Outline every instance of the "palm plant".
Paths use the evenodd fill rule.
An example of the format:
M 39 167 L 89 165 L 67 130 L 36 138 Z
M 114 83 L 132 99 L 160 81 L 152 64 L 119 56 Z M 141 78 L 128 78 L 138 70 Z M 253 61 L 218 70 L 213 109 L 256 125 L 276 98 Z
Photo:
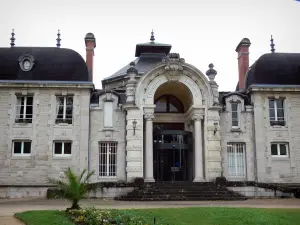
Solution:
M 88 172 L 86 168 L 81 172 L 80 176 L 78 176 L 69 168 L 64 172 L 65 176 L 64 180 L 53 179 L 49 178 L 49 182 L 55 184 L 57 189 L 56 188 L 55 194 L 60 197 L 65 198 L 72 202 L 72 205 L 70 209 L 80 209 L 79 204 L 78 204 L 80 200 L 86 197 L 89 191 L 93 189 L 93 185 L 89 184 L 88 182 L 90 178 L 94 173 L 94 171 Z

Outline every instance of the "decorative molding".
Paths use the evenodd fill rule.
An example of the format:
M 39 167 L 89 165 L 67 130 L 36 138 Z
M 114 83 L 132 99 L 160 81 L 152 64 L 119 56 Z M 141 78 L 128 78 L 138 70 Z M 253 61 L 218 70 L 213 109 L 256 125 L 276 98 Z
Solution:
M 209 116 L 208 115 L 207 120 L 212 121 L 220 121 L 220 117 L 218 116 Z
M 219 136 L 215 135 L 217 136 L 208 136 L 207 139 L 209 141 L 220 141 L 221 140 Z
M 138 166 L 130 166 L 126 167 L 126 172 L 142 172 L 142 168 Z
M 145 107 L 144 110 L 144 115 L 145 119 L 149 120 L 153 120 L 154 118 L 154 107 Z
M 209 151 L 221 151 L 222 147 L 221 149 L 221 146 L 208 146 L 207 149 Z
M 166 65 L 164 69 L 167 71 L 175 71 L 180 70 L 178 71 L 183 71 L 183 66 L 182 66 L 185 62 L 186 61 L 182 58 L 179 57 L 181 56 L 177 53 L 169 53 L 163 60 L 162 62 Z
M 127 156 L 126 159 L 127 162 L 142 162 L 142 157 L 131 157 Z
M 200 121 L 204 119 L 204 115 L 199 113 L 194 113 L 192 116 L 192 120 L 198 121 L 199 119 Z
M 127 145 L 126 147 L 126 151 L 141 151 L 142 149 L 142 145 Z

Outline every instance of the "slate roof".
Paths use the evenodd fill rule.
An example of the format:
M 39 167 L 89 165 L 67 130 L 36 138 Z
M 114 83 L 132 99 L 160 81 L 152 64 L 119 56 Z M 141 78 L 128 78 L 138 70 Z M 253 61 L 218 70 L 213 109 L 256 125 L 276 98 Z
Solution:
M 300 85 L 300 53 L 269 53 L 261 56 L 250 68 L 246 76 L 245 83 L 245 88 L 249 88 L 250 86 L 255 84 L 276 85 Z
M 138 71 L 139 75 L 141 75 L 147 72 L 157 64 L 161 62 L 164 57 L 168 54 L 169 54 L 172 46 L 169 44 L 164 44 L 152 41 L 150 42 L 138 44 L 136 46 L 135 55 L 137 58 L 132 62 L 135 62 L 135 67 Z M 105 82 L 112 79 L 122 78 L 127 73 L 127 69 L 130 67 L 128 62 L 128 64 L 118 71 L 112 75 L 103 79 L 103 82 Z
M 88 69 L 86 64 L 83 58 L 78 53 L 73 50 L 64 48 L 50 47 L 13 47 L 9 48 L 0 48 L 0 80 L 24 80 L 57 81 L 88 81 L 89 77 Z M 34 57 L 35 61 L 33 68 L 29 71 L 23 71 L 20 66 L 18 60 L 20 56 L 25 54 L 29 54 Z

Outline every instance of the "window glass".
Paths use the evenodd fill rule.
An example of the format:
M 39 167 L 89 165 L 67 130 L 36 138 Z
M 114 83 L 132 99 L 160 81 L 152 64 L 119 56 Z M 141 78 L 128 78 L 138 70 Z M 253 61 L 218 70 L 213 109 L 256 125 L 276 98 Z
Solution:
M 163 95 L 165 96 L 161 96 L 158 100 L 157 99 L 155 103 L 156 105 L 155 112 L 162 112 L 179 113 L 183 113 L 184 111 L 183 105 L 182 104 L 179 99 L 178 100 L 175 96 L 169 95 Z
M 64 154 L 71 154 L 71 143 L 69 142 L 65 142 L 64 145 Z
M 20 142 L 14 142 L 14 154 L 21 154 L 21 147 L 22 143 Z
M 155 112 L 167 112 L 167 103 L 166 98 L 165 96 L 161 98 L 155 103 L 156 105 Z
M 278 155 L 277 144 L 272 144 L 271 147 L 271 155 Z
M 54 154 L 62 154 L 62 143 L 57 142 L 56 141 L 55 146 Z
M 22 153 L 26 154 L 30 154 L 31 152 L 31 142 L 24 142 L 24 152 Z
M 286 144 L 280 144 L 280 155 L 287 155 L 287 153 Z

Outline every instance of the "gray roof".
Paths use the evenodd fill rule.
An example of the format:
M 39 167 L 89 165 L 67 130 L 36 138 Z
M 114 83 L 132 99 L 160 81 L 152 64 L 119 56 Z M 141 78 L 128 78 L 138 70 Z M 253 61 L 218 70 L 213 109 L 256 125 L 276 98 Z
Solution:
M 147 72 L 156 65 L 162 62 L 163 58 L 167 55 L 163 53 L 142 53 L 139 57 L 134 60 L 133 62 L 135 62 L 135 68 L 137 69 L 139 74 L 141 75 Z M 116 79 L 114 78 L 122 77 L 127 74 L 127 69 L 130 67 L 129 62 L 128 64 L 118 71 L 112 75 L 104 79 L 105 80 Z

